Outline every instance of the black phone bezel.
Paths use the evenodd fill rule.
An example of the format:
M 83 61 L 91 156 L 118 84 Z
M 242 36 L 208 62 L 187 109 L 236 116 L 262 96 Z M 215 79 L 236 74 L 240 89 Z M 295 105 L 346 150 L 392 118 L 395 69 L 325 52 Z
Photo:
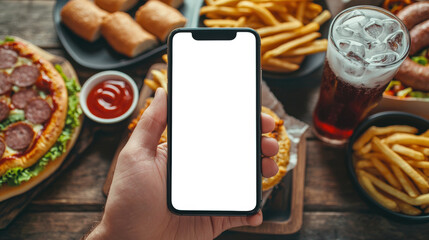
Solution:
M 168 89 L 168 120 L 167 133 L 168 137 L 167 141 L 168 145 L 167 178 L 167 201 L 168 209 L 173 213 L 179 215 L 195 215 L 218 216 L 244 216 L 253 215 L 257 213 L 261 207 L 262 191 L 261 184 L 261 149 L 260 145 L 261 137 L 261 107 L 260 96 L 261 86 L 260 88 L 261 80 L 260 49 L 260 37 L 258 33 L 252 29 L 248 28 L 180 28 L 171 32 L 168 39 Z M 255 36 L 256 46 L 256 64 L 255 68 L 256 74 L 256 115 L 257 127 L 256 132 L 257 136 L 256 147 L 257 151 L 256 162 L 257 166 L 256 170 L 257 180 L 257 189 L 256 204 L 255 208 L 249 211 L 223 211 L 201 210 L 180 210 L 175 208 L 172 203 L 171 194 L 171 164 L 172 160 L 171 156 L 172 146 L 171 138 L 172 134 L 172 81 L 173 81 L 172 72 L 173 63 L 172 58 L 172 42 L 175 35 L 184 32 L 192 33 L 193 37 L 201 38 L 197 40 L 231 40 L 235 38 L 237 32 L 247 32 L 251 33 Z

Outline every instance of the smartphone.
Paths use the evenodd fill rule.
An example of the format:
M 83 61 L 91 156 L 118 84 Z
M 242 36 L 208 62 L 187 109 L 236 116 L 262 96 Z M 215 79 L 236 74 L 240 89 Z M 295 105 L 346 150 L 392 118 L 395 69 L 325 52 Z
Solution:
M 260 207 L 261 195 L 261 158 L 260 141 L 261 137 L 260 114 L 260 83 L 261 79 L 260 56 L 260 37 L 253 29 L 241 28 L 228 29 L 184 28 L 171 32 L 168 41 L 168 156 L 167 203 L 171 212 L 182 215 L 249 215 L 257 213 Z

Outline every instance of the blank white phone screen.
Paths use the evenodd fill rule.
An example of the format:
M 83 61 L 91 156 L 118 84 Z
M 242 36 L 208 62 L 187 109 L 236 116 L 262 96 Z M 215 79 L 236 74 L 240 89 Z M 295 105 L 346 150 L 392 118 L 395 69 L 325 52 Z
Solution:
M 251 211 L 256 207 L 257 195 L 257 126 L 256 114 L 257 110 L 256 41 L 255 36 L 248 32 L 238 32 L 234 40 L 195 40 L 190 32 L 180 32 L 175 34 L 172 41 L 172 87 L 171 172 L 171 204 L 175 209 L 183 211 Z

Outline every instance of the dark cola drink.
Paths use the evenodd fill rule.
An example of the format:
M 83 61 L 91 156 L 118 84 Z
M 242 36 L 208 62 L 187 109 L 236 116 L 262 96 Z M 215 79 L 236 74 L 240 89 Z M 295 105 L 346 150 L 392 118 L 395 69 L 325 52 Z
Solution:
M 313 116 L 314 126 L 317 133 L 322 133 L 324 137 L 335 140 L 341 141 L 348 138 L 352 135 L 354 129 L 358 124 L 367 114 L 371 110 L 378 104 L 387 85 L 387 84 L 372 88 L 361 87 L 357 87 L 350 84 L 336 76 L 332 71 L 327 60 L 325 62 L 319 99 Z
M 378 7 L 364 6 L 357 6 L 343 11 L 331 22 L 327 53 L 323 73 L 319 99 L 313 115 L 313 119 L 315 134 L 323 141 L 335 145 L 343 145 L 352 134 L 354 129 L 379 102 L 386 87 L 407 55 L 409 47 L 409 36 L 403 23 L 392 14 Z

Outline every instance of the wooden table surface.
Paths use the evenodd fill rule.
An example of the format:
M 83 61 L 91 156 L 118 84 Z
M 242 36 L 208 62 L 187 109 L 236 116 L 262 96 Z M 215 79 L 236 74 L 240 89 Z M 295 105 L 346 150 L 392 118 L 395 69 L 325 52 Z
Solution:
M 429 239 L 429 224 L 407 225 L 387 219 L 368 206 L 356 192 L 346 171 L 345 160 L 345 150 L 326 147 L 310 133 L 307 139 L 307 158 L 303 225 L 301 231 L 296 234 L 288 236 L 260 235 L 225 232 L 218 239 Z M 101 131 L 96 134 L 93 144 L 51 185 L 46 189 L 4 230 L 0 232 L 0 239 L 78 239 L 89 229 L 92 224 L 100 219 L 106 199 L 101 190 L 113 155 L 120 138 L 122 129 L 112 132 Z M 7 35 L 16 35 L 28 40 L 54 54 L 67 58 L 74 66 L 82 82 L 97 72 L 80 66 L 71 59 L 60 44 L 53 27 L 52 12 L 55 0 L 7 0 L 0 0 L 0 37 Z M 306 79 L 298 82 L 267 82 L 273 92 L 285 107 L 286 112 L 295 117 L 310 124 L 312 112 L 317 99 L 320 82 L 321 71 L 320 69 Z M 161 62 L 160 55 L 141 64 L 123 70 L 137 81 L 140 87 L 148 68 L 154 63 Z

